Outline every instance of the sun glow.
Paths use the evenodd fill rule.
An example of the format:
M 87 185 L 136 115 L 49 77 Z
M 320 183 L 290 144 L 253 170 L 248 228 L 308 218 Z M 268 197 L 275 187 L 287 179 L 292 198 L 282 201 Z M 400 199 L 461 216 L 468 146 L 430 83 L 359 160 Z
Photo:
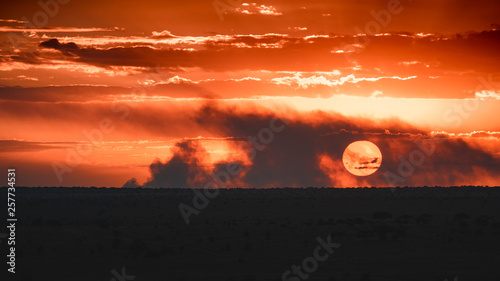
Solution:
M 345 167 L 348 171 L 354 175 L 359 176 L 367 176 L 372 174 L 376 172 L 380 166 L 382 161 L 382 155 L 379 149 L 376 145 L 371 142 L 367 141 L 357 141 L 352 143 L 345 149 L 342 160 Z

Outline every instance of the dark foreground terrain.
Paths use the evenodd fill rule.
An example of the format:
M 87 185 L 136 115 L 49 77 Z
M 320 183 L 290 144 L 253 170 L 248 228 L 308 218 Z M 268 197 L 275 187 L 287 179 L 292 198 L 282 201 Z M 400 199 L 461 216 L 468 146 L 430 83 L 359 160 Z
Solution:
M 294 265 L 303 266 L 303 260 L 311 273 L 301 270 L 302 277 L 291 272 L 286 278 L 291 281 L 308 280 L 367 281 L 393 280 L 398 281 L 443 280 L 478 281 L 500 281 L 500 188 L 459 187 L 455 188 L 403 188 L 395 190 L 370 188 L 356 189 L 313 189 L 224 190 L 186 224 L 177 206 L 181 203 L 192 206 L 193 190 L 165 189 L 42 188 L 16 188 L 16 208 L 18 220 L 16 227 L 16 275 L 3 280 L 139 281 L 172 280 L 199 281 L 212 280 L 223 281 L 282 280 L 282 275 Z M 325 257 L 323 262 L 312 259 L 319 244 L 318 239 L 328 240 L 329 235 L 332 242 L 341 244 L 327 257 L 324 247 L 319 253 Z M 6 261 L 7 243 L 2 238 L 1 255 Z M 7 188 L 0 188 L 0 201 L 6 202 Z

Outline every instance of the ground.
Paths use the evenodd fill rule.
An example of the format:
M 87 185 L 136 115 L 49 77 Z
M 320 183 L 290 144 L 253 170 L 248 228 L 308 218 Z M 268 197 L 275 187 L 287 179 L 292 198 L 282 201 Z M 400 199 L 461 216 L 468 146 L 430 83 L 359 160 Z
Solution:
M 307 280 L 368 281 L 392 280 L 397 281 L 452 281 L 500 281 L 500 268 L 498 264 L 500 256 L 500 188 L 472 187 L 437 188 L 423 187 L 419 188 L 381 189 L 372 188 L 350 189 L 335 189 L 329 188 L 224 190 L 196 215 L 190 216 L 190 225 L 186 224 L 179 210 L 180 202 L 193 207 L 193 191 L 181 189 L 37 188 L 18 188 L 16 194 L 16 208 L 18 219 L 16 230 L 16 280 L 46 280 L 99 281 L 118 280 L 111 271 L 120 274 L 124 270 L 129 280 L 133 280 L 238 281 L 282 280 L 283 273 L 312 256 L 319 244 L 317 238 L 326 241 L 329 235 L 332 242 L 341 244 L 325 260 L 318 262 L 318 268 L 309 274 Z M 0 199 L 5 203 L 7 190 L 1 187 Z M 7 243 L 1 241 L 2 255 L 7 252 Z

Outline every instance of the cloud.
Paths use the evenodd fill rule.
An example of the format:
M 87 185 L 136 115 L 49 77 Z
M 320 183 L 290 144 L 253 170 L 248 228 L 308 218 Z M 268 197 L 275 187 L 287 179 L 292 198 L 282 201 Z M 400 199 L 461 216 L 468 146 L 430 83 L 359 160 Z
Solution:
M 384 96 L 375 98 L 338 95 L 322 97 L 298 97 L 289 88 L 271 84 L 255 86 L 261 81 L 247 80 L 249 81 L 216 81 L 196 84 L 192 83 L 174 83 L 135 87 L 97 86 L 86 85 L 38 87 L 0 87 L 0 115 L 6 130 L 10 127 L 21 128 L 13 137 L 26 138 L 34 130 L 39 130 L 42 123 L 48 126 L 43 130 L 47 134 L 71 137 L 70 132 L 80 135 L 78 128 L 96 126 L 102 118 L 116 115 L 112 110 L 113 104 L 126 105 L 133 109 L 133 113 L 122 126 L 117 127 L 116 132 L 136 137 L 141 135 L 132 132 L 139 132 L 148 137 L 159 137 L 166 136 L 183 137 L 181 133 L 186 133 L 188 137 L 203 135 L 208 132 L 189 122 L 202 104 L 212 101 L 217 102 L 223 107 L 233 105 L 246 112 L 268 110 L 280 112 L 284 108 L 291 108 L 305 114 L 319 110 L 329 113 L 337 112 L 347 116 L 366 116 L 376 120 L 396 117 L 428 131 L 446 130 L 456 133 L 470 132 L 479 130 L 490 131 L 500 131 L 500 126 L 492 119 L 500 104 L 500 100 L 478 100 L 407 98 L 391 98 L 383 89 Z M 456 118 L 462 116 L 455 109 L 461 107 L 467 109 L 474 105 L 474 111 L 465 111 L 471 115 L 462 119 L 462 125 L 456 127 Z M 450 121 L 442 116 L 445 112 L 455 119 Z M 276 96 L 267 96 L 266 92 L 271 92 Z
M 164 30 L 160 32 L 153 31 L 152 33 L 152 37 L 155 38 L 162 38 L 160 39 L 167 38 L 172 38 L 179 37 L 174 35 L 169 31 L 168 30 Z
M 475 131 L 468 133 L 451 133 L 443 131 L 434 132 L 434 131 L 430 133 L 433 135 L 444 135 L 450 138 L 461 138 L 465 137 L 480 138 L 500 138 L 500 132 L 490 131 Z
M 375 91 L 369 96 L 372 98 L 382 97 L 383 96 L 383 92 L 381 91 Z
M 78 51 L 79 47 L 74 43 L 70 42 L 71 43 L 65 43 L 61 44 L 57 39 L 51 39 L 47 41 L 45 41 L 39 44 L 40 47 L 49 48 L 50 48 L 62 51 L 66 53 L 69 52 L 73 51 Z
M 484 90 L 483 91 L 477 92 L 475 93 L 475 97 L 478 99 L 484 100 L 485 99 L 491 99 L 500 100 L 500 92 Z
M 137 188 L 142 186 L 138 183 L 138 182 L 136 178 L 133 178 L 129 180 L 121 187 L 124 188 Z
M 54 149 L 61 149 L 67 147 L 69 143 L 59 142 L 38 142 L 18 140 L 0 140 L 0 152 L 38 152 L 43 150 Z
M 237 109 L 223 110 L 214 105 L 207 105 L 195 113 L 195 121 L 201 126 L 221 136 L 232 137 L 233 148 L 244 148 L 248 153 L 246 162 L 244 158 L 217 163 L 219 168 L 235 162 L 241 165 L 242 172 L 234 177 L 232 186 L 251 187 L 270 187 L 345 186 L 438 185 L 447 186 L 473 184 L 498 184 L 500 179 L 496 172 L 500 166 L 500 159 L 485 151 L 471 146 L 461 138 L 435 137 L 398 121 L 375 122 L 367 119 L 355 118 L 347 118 L 340 115 L 318 112 L 303 116 L 288 115 L 287 124 L 283 131 L 275 134 L 271 141 L 265 144 L 261 142 L 252 147 L 248 144 L 247 137 L 258 136 L 261 129 L 269 127 L 269 123 L 272 118 L 284 118 L 272 113 L 239 113 Z M 144 185 L 151 187 L 201 187 L 212 180 L 208 174 L 217 173 L 213 166 L 206 166 L 201 164 L 206 157 L 206 152 L 194 140 L 177 143 L 177 149 L 173 157 L 165 162 L 156 161 L 150 165 L 151 179 Z M 367 177 L 357 177 L 351 174 L 344 168 L 341 160 L 345 148 L 351 143 L 359 140 L 367 140 L 376 144 L 382 152 L 383 157 L 381 166 L 377 172 Z M 400 175 L 401 164 L 417 160 L 422 163 L 413 165 L 411 175 Z M 386 177 L 388 172 L 399 176 L 400 181 L 388 181 Z M 423 155 L 421 159 L 414 158 L 416 154 Z M 381 159 L 366 159 L 367 163 Z
M 271 79 L 271 83 L 281 85 L 294 86 L 294 87 L 306 89 L 311 86 L 322 85 L 331 87 L 336 86 L 342 85 L 345 83 L 357 83 L 363 81 L 370 81 L 372 82 L 384 79 L 407 80 L 417 78 L 416 76 L 404 77 L 393 76 L 391 77 L 384 76 L 380 77 L 368 77 L 356 78 L 354 74 L 350 74 L 347 76 L 343 77 L 333 80 L 328 79 L 322 76 L 301 77 L 301 74 L 297 74 L 292 77 L 288 76 L 288 77 L 275 78 Z
M 28 22 L 23 20 L 7 19 L 0 19 L 0 22 L 12 23 L 16 23 L 21 24 L 27 23 Z
M 178 150 L 176 151 L 171 159 L 165 163 L 163 163 L 158 160 L 154 162 L 150 165 L 150 168 L 152 179 L 144 184 L 145 186 L 158 187 L 160 186 L 165 187 L 178 187 L 182 188 L 188 186 L 188 181 L 191 185 L 196 177 L 202 170 L 199 164 L 198 158 L 195 157 L 195 153 L 202 153 L 197 150 L 196 143 L 188 142 L 182 142 L 176 144 Z
M 490 30 L 481 32 L 470 32 L 451 36 L 433 35 L 424 36 L 419 33 L 388 33 L 383 36 L 372 35 L 366 36 L 338 35 L 311 35 L 303 37 L 293 37 L 286 34 L 243 35 L 183 36 L 173 36 L 168 30 L 149 37 L 127 37 L 75 38 L 75 42 L 86 45 L 75 53 L 79 56 L 71 59 L 103 66 L 143 66 L 173 68 L 197 67 L 207 70 L 225 71 L 240 70 L 309 71 L 328 71 L 335 67 L 339 69 L 356 66 L 363 69 L 379 69 L 381 73 L 416 73 L 436 76 L 436 71 L 454 71 L 497 72 L 499 56 L 498 52 L 500 31 Z M 408 62 L 420 62 L 415 64 L 405 64 Z M 427 66 L 433 66 L 430 70 Z
M 278 12 L 276 8 L 272 6 L 260 5 L 259 5 L 255 3 L 242 3 L 241 6 L 234 9 L 234 13 L 238 13 L 250 15 L 256 15 L 256 14 L 268 16 L 280 16 L 284 15 L 280 12 Z
M 306 27 L 288 27 L 289 30 L 298 31 L 306 31 L 309 29 Z
M 0 78 L 0 80 L 15 80 L 19 81 L 20 80 L 35 81 L 39 81 L 39 79 L 35 77 L 31 77 L 23 75 L 19 75 L 14 78 Z
M 216 173 L 220 170 L 225 168 L 226 163 L 215 163 L 211 171 L 203 165 L 203 160 L 207 157 L 207 153 L 205 149 L 201 147 L 198 141 L 190 140 L 186 140 L 176 143 L 173 155 L 169 160 L 163 163 L 159 160 L 155 160 L 149 167 L 151 174 L 151 178 L 142 186 L 146 187 L 159 187 L 184 188 L 191 187 L 202 188 L 207 183 L 211 181 L 211 177 L 210 173 Z M 132 178 L 124 185 L 131 185 Z
M 0 26 L 0 32 L 19 32 L 42 33 L 59 33 L 74 32 L 78 33 L 83 32 L 94 32 L 115 31 L 120 29 L 118 28 L 111 29 L 103 28 L 94 28 L 92 27 L 88 28 L 66 27 L 57 27 L 35 28 L 31 28 L 19 26 Z

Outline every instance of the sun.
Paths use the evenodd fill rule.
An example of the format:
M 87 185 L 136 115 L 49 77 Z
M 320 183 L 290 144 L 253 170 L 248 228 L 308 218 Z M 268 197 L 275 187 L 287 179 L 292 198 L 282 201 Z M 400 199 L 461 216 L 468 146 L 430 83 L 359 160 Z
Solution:
M 345 167 L 348 171 L 354 175 L 359 176 L 367 176 L 372 174 L 376 172 L 380 166 L 382 161 L 382 155 L 380 149 L 373 143 L 369 141 L 357 141 L 348 145 L 345 150 L 343 154 L 342 160 Z

